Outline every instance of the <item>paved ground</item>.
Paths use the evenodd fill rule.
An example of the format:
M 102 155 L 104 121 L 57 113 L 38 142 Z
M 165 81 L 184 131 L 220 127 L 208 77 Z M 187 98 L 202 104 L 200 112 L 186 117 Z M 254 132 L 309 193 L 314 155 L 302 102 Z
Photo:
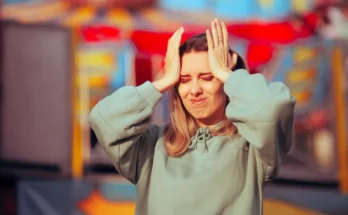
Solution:
M 337 186 L 331 185 L 330 186 L 318 185 L 314 186 L 309 184 L 300 184 L 274 181 L 265 188 L 264 214 L 269 215 L 348 215 L 348 195 L 343 195 L 338 191 Z M 16 200 L 17 194 L 15 182 L 10 180 L 0 180 L 0 215 L 16 215 Z M 117 212 L 117 214 L 128 215 L 133 215 L 134 207 L 134 201 L 120 202 L 105 202 L 99 195 L 91 195 L 81 206 L 88 210 L 98 204 L 104 205 L 103 208 L 109 207 L 108 211 L 112 210 Z M 119 184 L 124 192 L 134 195 L 134 187 L 131 185 L 123 179 L 114 176 L 104 177 L 103 175 L 103 181 L 108 183 Z M 91 181 L 99 181 L 101 177 L 93 177 L 95 176 L 86 178 L 87 184 Z M 36 183 L 41 185 L 41 182 Z M 90 215 L 94 215 L 92 212 Z

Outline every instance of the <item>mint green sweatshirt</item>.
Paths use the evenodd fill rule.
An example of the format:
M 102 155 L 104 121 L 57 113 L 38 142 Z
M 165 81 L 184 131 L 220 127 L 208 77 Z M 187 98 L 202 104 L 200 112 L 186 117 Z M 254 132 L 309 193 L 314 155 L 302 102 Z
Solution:
M 167 155 L 164 143 L 163 131 L 164 125 L 153 125 L 150 120 L 155 104 L 161 99 L 162 95 L 149 81 L 137 87 L 125 86 L 99 102 L 92 110 L 90 116 L 90 124 L 102 146 L 120 174 L 136 185 L 137 194 L 136 209 L 136 215 L 255 215 L 262 214 L 263 190 L 265 183 L 277 176 L 281 160 L 289 150 L 291 146 L 293 133 L 293 120 L 295 101 L 286 86 L 279 82 L 269 84 L 261 74 L 250 75 L 246 70 L 238 70 L 230 74 L 224 85 L 224 90 L 230 99 L 226 112 L 227 118 L 232 120 L 237 127 L 240 134 L 234 137 L 220 136 L 212 136 L 208 128 L 199 128 L 193 137 L 188 151 L 181 157 L 171 157 Z

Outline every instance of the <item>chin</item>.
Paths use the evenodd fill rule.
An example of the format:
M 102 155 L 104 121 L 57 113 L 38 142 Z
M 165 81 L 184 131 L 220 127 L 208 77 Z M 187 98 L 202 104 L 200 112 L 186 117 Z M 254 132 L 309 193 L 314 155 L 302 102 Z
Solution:
M 201 113 L 194 112 L 190 114 L 196 119 L 199 120 L 203 120 L 208 119 L 211 115 L 208 113 L 203 113 L 205 112 Z

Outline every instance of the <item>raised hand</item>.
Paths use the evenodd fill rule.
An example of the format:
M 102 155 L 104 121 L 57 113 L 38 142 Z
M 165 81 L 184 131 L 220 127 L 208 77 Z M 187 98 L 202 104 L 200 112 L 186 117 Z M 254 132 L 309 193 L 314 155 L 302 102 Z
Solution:
M 179 48 L 182 35 L 184 31 L 184 30 L 183 26 L 175 32 L 169 40 L 168 43 L 166 55 L 165 60 L 164 72 L 164 76 L 159 80 L 154 82 L 153 83 L 156 88 L 163 93 L 165 91 L 174 86 L 180 79 L 180 63 Z
M 165 59 L 164 73 L 165 71 L 164 77 L 165 77 L 171 80 L 176 83 L 179 81 L 180 77 L 180 65 L 179 48 L 182 35 L 184 31 L 184 30 L 183 26 L 175 32 L 169 40 L 168 42 L 167 51 Z
M 212 74 L 222 82 L 224 83 L 232 69 L 235 65 L 237 61 L 237 54 L 233 53 L 232 57 L 229 53 L 228 40 L 228 33 L 225 25 L 222 21 L 221 23 L 216 19 L 211 22 L 211 34 L 209 30 L 206 30 L 207 41 L 208 43 L 209 63 Z

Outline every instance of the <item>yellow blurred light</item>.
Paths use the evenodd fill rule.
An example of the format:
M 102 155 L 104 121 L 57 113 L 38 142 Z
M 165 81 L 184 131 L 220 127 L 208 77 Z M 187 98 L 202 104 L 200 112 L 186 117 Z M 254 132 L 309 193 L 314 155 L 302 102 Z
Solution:
M 69 26 L 73 26 L 82 24 L 87 22 L 93 19 L 95 15 L 96 12 L 94 8 L 92 7 L 87 6 L 79 8 L 75 11 L 75 12 L 62 21 L 62 24 Z
M 279 214 L 284 215 L 324 215 L 320 213 L 300 206 L 296 204 L 292 204 L 288 202 L 276 200 L 268 198 L 264 200 L 264 214 L 271 215 Z
M 312 96 L 312 92 L 310 91 L 304 91 L 300 92 L 292 92 L 292 95 L 295 97 L 296 101 L 297 104 L 301 104 L 306 103 L 310 100 Z
M 76 86 L 79 87 L 83 87 L 88 84 L 88 88 L 103 88 L 108 86 L 109 85 L 112 78 L 112 74 L 110 70 L 102 70 L 104 71 L 97 74 L 91 75 L 90 74 L 84 75 L 79 78 L 78 77 L 75 81 Z M 86 80 L 82 77 L 85 76 L 86 78 Z
M 309 0 L 292 0 L 292 3 L 293 11 L 300 12 L 305 12 L 308 8 L 308 3 L 307 1 Z
M 273 6 L 274 2 L 274 0 L 259 0 L 260 5 L 264 8 L 271 8 Z
M 133 202 L 117 201 L 112 201 L 105 198 L 98 190 L 92 192 L 92 194 L 85 199 L 79 202 L 78 205 L 79 209 L 86 214 L 93 215 L 106 214 L 104 215 L 111 214 L 133 215 L 135 211 L 135 203 Z
M 182 23 L 169 19 L 167 17 L 163 12 L 157 9 L 152 9 L 148 8 L 141 11 L 141 15 L 144 19 L 153 24 L 158 28 L 162 30 L 171 30 L 176 29 L 182 26 Z
M 316 77 L 317 73 L 316 69 L 312 68 L 310 69 L 305 69 L 307 70 L 299 69 L 295 69 L 288 72 L 287 77 L 287 82 L 290 83 L 295 83 L 312 80 Z
M 110 81 L 110 77 L 106 75 L 102 75 L 104 76 L 97 76 L 89 77 L 88 82 L 88 84 L 90 88 L 94 88 L 107 87 L 109 85 Z
M 78 61 L 80 66 L 83 67 L 103 66 L 112 67 L 116 64 L 114 58 L 114 54 L 109 52 L 96 52 L 90 53 L 80 52 L 78 55 Z
M 313 58 L 317 55 L 317 50 L 311 47 L 299 47 L 295 49 L 294 52 L 293 56 L 294 64 L 301 63 L 301 62 L 309 60 Z
M 106 14 L 107 19 L 110 23 L 123 28 L 131 28 L 134 26 L 134 22 L 133 17 L 127 10 L 120 8 L 115 8 L 111 10 Z

